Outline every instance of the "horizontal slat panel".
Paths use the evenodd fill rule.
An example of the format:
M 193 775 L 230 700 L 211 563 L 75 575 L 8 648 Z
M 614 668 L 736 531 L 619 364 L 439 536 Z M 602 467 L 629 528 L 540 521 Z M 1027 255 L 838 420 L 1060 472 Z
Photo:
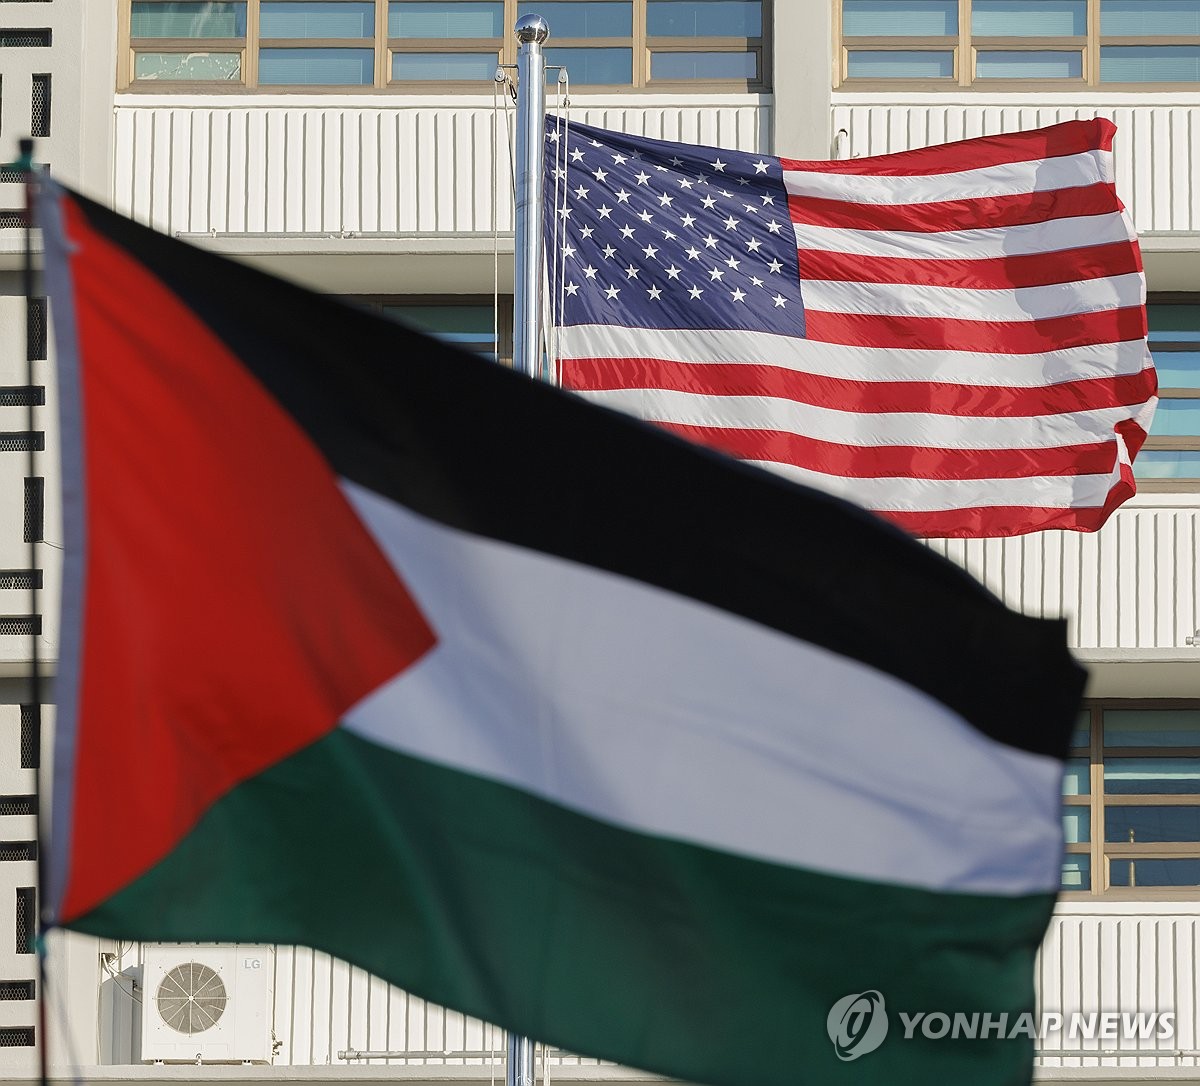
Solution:
M 1200 509 L 1184 507 L 1137 506 L 1120 508 L 1100 533 L 1044 532 L 1006 539 L 929 541 L 928 545 L 970 571 L 1013 607 L 1035 616 L 1068 618 L 1070 645 L 1082 649 L 1186 649 L 1186 638 L 1194 635 L 1200 622 L 1200 585 L 1197 580 L 1197 556 L 1200 552 Z
M 118 210 L 167 232 L 358 234 L 511 232 L 513 222 L 509 141 L 511 114 L 483 105 L 392 106 L 331 104 L 275 105 L 211 98 L 200 104 L 119 104 L 116 111 L 114 197 Z M 575 104 L 571 119 L 650 136 L 748 150 L 766 150 L 769 135 L 769 107 L 746 95 L 743 104 L 725 104 L 690 97 L 685 104 L 670 104 L 657 95 L 654 105 Z M 493 172 L 498 196 L 493 201 Z
M 1017 98 L 972 94 L 968 101 L 951 97 L 889 95 L 887 101 L 875 102 L 872 94 L 835 94 L 832 133 L 846 132 L 840 141 L 842 157 L 871 156 L 1004 131 L 1031 129 L 1071 120 L 1105 116 L 1117 123 L 1118 133 L 1114 147 L 1118 191 L 1128 205 L 1138 231 L 1200 231 L 1200 204 L 1193 198 L 1200 142 L 1200 105 L 1181 96 L 1138 95 L 1136 100 L 1125 101 L 1129 96 L 1108 95 L 1094 100 L 1074 96 L 1055 104 L 1050 94 Z

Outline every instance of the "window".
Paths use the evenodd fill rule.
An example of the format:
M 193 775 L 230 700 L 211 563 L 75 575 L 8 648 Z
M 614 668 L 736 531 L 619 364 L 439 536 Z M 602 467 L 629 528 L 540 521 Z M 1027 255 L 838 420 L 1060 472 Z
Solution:
M 1080 715 L 1064 780 L 1064 825 L 1066 845 L 1061 887 L 1065 893 L 1118 896 L 1170 896 L 1185 892 L 1194 896 L 1200 886 L 1200 702 L 1113 701 L 1093 701 Z
M 511 32 L 518 17 L 536 11 L 548 20 L 552 34 L 546 49 L 547 64 L 568 66 L 572 87 L 640 88 L 650 85 L 677 88 L 765 89 L 767 82 L 764 36 L 767 0 L 352 0 L 125 0 L 130 15 L 120 86 L 149 89 L 219 86 L 269 90 L 305 88 L 490 89 L 498 64 L 516 62 L 516 45 Z
M 511 297 L 500 297 L 498 327 L 494 321 L 492 299 L 465 298 L 461 296 L 434 297 L 411 296 L 367 302 L 368 307 L 418 330 L 470 351 L 496 359 L 494 334 L 498 331 L 500 359 L 506 362 L 511 361 Z
M 1149 437 L 1133 464 L 1140 489 L 1149 491 L 1172 490 L 1200 490 L 1200 301 L 1193 295 L 1176 302 L 1152 300 L 1148 307 L 1150 345 L 1158 374 L 1160 399 Z
M 960 0 L 835 0 L 835 10 L 840 16 L 841 60 L 838 81 L 853 87 L 857 82 L 906 81 L 953 87 L 980 85 L 998 89 L 1007 85 L 1074 86 L 1164 84 L 1200 84 L 1200 0 Z

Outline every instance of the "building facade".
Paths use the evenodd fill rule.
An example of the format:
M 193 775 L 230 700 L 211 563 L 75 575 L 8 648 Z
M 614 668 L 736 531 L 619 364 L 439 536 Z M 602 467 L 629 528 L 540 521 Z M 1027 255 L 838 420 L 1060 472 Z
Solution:
M 1045 1009 L 1174 1014 L 1170 1039 L 1057 1036 L 1040 1041 L 1039 1077 L 1094 1081 L 1148 1076 L 1200 1082 L 1200 254 L 1200 0 L 394 0 L 0 0 L 0 157 L 14 157 L 17 136 L 37 136 L 37 158 L 67 183 L 153 227 L 503 357 L 510 349 L 512 273 L 511 101 L 493 74 L 515 60 L 514 20 L 536 10 L 552 26 L 547 58 L 569 77 L 549 87 L 549 105 L 580 121 L 668 139 L 811 159 L 875 155 L 977 135 L 1100 115 L 1115 120 L 1118 186 L 1142 239 L 1162 403 L 1137 468 L 1140 492 L 1095 536 L 1050 531 L 1016 539 L 933 542 L 1021 611 L 1069 618 L 1071 644 L 1092 675 L 1066 783 L 1063 896 L 1037 968 Z M 267 1068 L 222 1066 L 230 1051 L 209 1049 L 206 1069 L 146 1066 L 157 1050 L 142 1030 L 160 949 L 67 938 L 53 944 L 50 1025 L 55 1076 L 81 1065 L 90 1077 L 390 1077 L 491 1079 L 502 1038 L 492 1028 L 430 1007 L 326 956 L 289 948 L 250 948 L 229 961 L 258 961 L 270 983 L 230 995 L 230 1013 L 265 1022 Z M 15 172 L 0 170 L 0 779 L 0 1078 L 28 1079 L 37 1040 L 35 958 L 26 942 L 36 910 L 33 796 L 54 720 L 31 707 L 31 645 L 53 675 L 61 537 L 50 337 L 43 303 L 26 331 L 21 275 L 22 196 Z M 635 1074 L 550 1052 L 552 1077 L 637 1079 Z M 177 951 L 180 963 L 209 951 Z

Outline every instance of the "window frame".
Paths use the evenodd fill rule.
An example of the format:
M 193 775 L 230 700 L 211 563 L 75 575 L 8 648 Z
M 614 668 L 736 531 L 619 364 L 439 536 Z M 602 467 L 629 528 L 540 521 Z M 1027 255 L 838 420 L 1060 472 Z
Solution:
M 134 2 L 170 2 L 166 0 L 120 0 L 117 88 L 120 92 L 215 94 L 333 93 L 468 94 L 491 93 L 492 80 L 401 80 L 392 78 L 394 54 L 480 53 L 495 56 L 497 65 L 515 65 L 518 46 L 510 30 L 516 21 L 519 0 L 502 0 L 505 35 L 499 38 L 389 38 L 389 0 L 375 0 L 375 33 L 373 39 L 263 39 L 259 33 L 261 0 L 240 0 L 246 4 L 246 34 L 244 39 L 132 38 L 132 6 Z M 648 0 L 624 0 L 632 5 L 632 34 L 627 38 L 557 38 L 552 35 L 546 48 L 629 48 L 632 53 L 632 78 L 628 84 L 587 84 L 572 79 L 571 89 L 597 93 L 644 93 L 649 90 L 689 93 L 735 92 L 766 93 L 772 88 L 771 54 L 772 0 L 762 0 L 762 34 L 756 37 L 718 36 L 651 36 L 648 32 Z M 374 82 L 360 85 L 302 84 L 259 84 L 259 49 L 264 48 L 368 48 L 375 49 Z M 136 53 L 239 53 L 240 80 L 136 80 Z M 651 79 L 652 52 L 746 52 L 755 57 L 757 76 L 752 79 Z
M 1138 492 L 1145 493 L 1200 493 L 1200 467 L 1196 477 L 1178 477 L 1142 478 L 1137 476 L 1137 462 L 1135 458 L 1134 470 Z M 1150 433 L 1143 446 L 1143 451 L 1194 451 L 1200 454 L 1200 435 L 1156 436 Z M 1176 292 L 1162 292 L 1148 295 L 1147 306 L 1182 305 L 1200 307 L 1200 293 Z M 1200 388 L 1183 388 L 1163 385 L 1158 391 L 1159 399 L 1200 400 Z M 1200 352 L 1200 342 L 1172 341 L 1153 344 L 1150 350 L 1168 353 L 1179 350 L 1186 350 L 1190 353 Z
M 393 295 L 389 294 L 363 295 L 339 296 L 339 300 L 364 308 L 375 314 L 391 319 L 385 312 L 385 307 L 391 306 L 436 307 L 481 307 L 492 308 L 494 302 L 498 305 L 497 318 L 497 361 L 511 369 L 513 356 L 513 295 L 500 294 L 495 300 L 492 295 L 418 294 Z M 461 348 L 484 356 L 490 356 L 491 351 Z
M 1088 758 L 1088 795 L 1063 795 L 1063 808 L 1082 807 L 1089 809 L 1089 842 L 1065 845 L 1065 855 L 1087 855 L 1090 861 L 1090 888 L 1086 890 L 1059 889 L 1062 899 L 1076 901 L 1100 898 L 1108 900 L 1169 900 L 1195 899 L 1200 892 L 1198 887 L 1147 887 L 1110 885 L 1110 861 L 1125 859 L 1183 859 L 1200 860 L 1200 842 L 1130 843 L 1105 842 L 1104 813 L 1108 806 L 1177 806 L 1200 807 L 1200 794 L 1122 794 L 1107 796 L 1104 791 L 1104 758 L 1175 757 L 1200 759 L 1200 732 L 1195 746 L 1105 747 L 1103 741 L 1103 716 L 1106 711 L 1117 710 L 1163 711 L 1170 710 L 1200 711 L 1200 699 L 1137 699 L 1105 698 L 1085 700 L 1080 710 L 1089 714 L 1089 744 L 1085 747 L 1072 747 L 1067 759 Z
M 1167 89 L 1184 93 L 1200 90 L 1200 81 L 1134 82 L 1100 82 L 1102 48 L 1113 46 L 1200 46 L 1200 35 L 1102 36 L 1100 29 L 1101 0 L 1087 0 L 1087 33 L 1083 36 L 974 36 L 971 29 L 972 0 L 958 0 L 958 35 L 936 36 L 864 36 L 846 37 L 843 33 L 843 0 L 831 0 L 833 7 L 834 62 L 833 85 L 835 89 L 871 92 L 893 89 L 1009 91 L 1043 91 L 1093 89 L 1127 91 Z M 864 49 L 937 50 L 954 52 L 954 79 L 899 79 L 852 77 L 848 76 L 850 52 Z M 1080 78 L 1028 79 L 974 76 L 978 51 L 998 50 L 1028 52 L 1061 51 L 1082 52 L 1082 74 Z

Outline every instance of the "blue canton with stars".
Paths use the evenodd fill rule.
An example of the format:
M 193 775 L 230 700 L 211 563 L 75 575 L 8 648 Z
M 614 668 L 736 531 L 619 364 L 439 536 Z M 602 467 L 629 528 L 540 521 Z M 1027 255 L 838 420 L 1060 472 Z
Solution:
M 555 311 L 562 302 L 562 325 L 607 324 L 660 329 L 740 329 L 803 337 L 804 321 L 796 244 L 779 162 L 776 158 L 636 137 L 579 124 L 564 125 L 547 118 L 546 244 Z

